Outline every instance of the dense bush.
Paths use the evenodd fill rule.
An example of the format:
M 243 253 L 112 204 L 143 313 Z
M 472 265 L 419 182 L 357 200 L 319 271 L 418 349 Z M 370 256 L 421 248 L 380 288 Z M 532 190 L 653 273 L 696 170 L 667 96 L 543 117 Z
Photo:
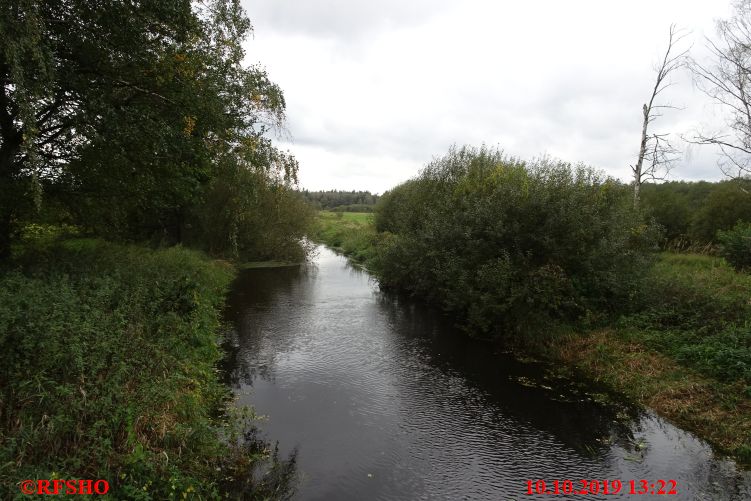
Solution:
M 721 245 L 721 254 L 736 270 L 745 270 L 751 268 L 751 223 L 745 222 L 739 222 L 730 230 L 718 232 L 718 240 Z
M 629 202 L 628 188 L 590 169 L 548 160 L 526 163 L 505 156 L 497 150 L 466 148 L 456 149 L 429 164 L 418 177 L 386 193 L 379 204 L 375 222 L 378 230 L 387 234 L 387 243 L 379 261 L 381 284 L 411 291 L 461 315 L 474 332 L 496 332 L 542 326 L 551 318 L 567 320 L 590 318 L 624 309 L 636 293 L 658 236 L 655 227 L 643 223 Z
M 718 231 L 731 229 L 739 220 L 751 223 L 751 195 L 748 190 L 748 185 L 740 180 L 719 183 L 707 197 L 702 205 L 693 216 L 690 232 L 695 240 L 710 242 L 715 240 Z
M 222 416 L 229 390 L 218 381 L 214 365 L 220 355 L 218 347 L 219 312 L 232 271 L 180 247 L 159 251 L 113 245 L 94 240 L 71 240 L 61 244 L 51 243 L 20 255 L 19 262 L 0 276 L 0 462 L 0 485 L 9 489 L 21 479 L 82 478 L 107 479 L 115 499 L 138 499 L 219 498 L 220 492 L 234 489 L 225 480 L 237 475 L 241 484 L 258 464 L 246 453 L 222 441 L 222 435 L 230 439 L 235 431 Z M 265 487 L 257 485 L 260 498 Z

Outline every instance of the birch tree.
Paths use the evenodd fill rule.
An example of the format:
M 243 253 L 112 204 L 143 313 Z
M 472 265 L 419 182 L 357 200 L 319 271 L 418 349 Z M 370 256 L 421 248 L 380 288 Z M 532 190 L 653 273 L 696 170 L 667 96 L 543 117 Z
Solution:
M 691 140 L 695 144 L 713 145 L 719 148 L 720 154 L 719 166 L 725 175 L 732 178 L 746 177 L 751 175 L 751 0 L 739 0 L 734 5 L 734 15 L 730 19 L 717 22 L 718 41 L 707 39 L 706 43 L 714 61 L 707 65 L 692 60 L 690 65 L 697 87 L 727 112 L 724 130 L 711 132 L 705 130 L 697 132 Z

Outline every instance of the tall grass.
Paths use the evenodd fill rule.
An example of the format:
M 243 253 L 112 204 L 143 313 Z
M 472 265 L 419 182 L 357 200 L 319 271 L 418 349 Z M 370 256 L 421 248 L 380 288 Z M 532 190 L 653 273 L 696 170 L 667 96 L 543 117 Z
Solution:
M 14 263 L 0 277 L 0 484 L 9 487 L 25 478 L 100 478 L 109 480 L 114 497 L 134 499 L 216 498 L 251 477 L 258 464 L 247 451 L 240 450 L 230 438 L 241 432 L 227 415 L 228 389 L 218 382 L 215 365 L 221 354 L 218 347 L 219 313 L 234 270 L 191 251 L 178 247 L 155 251 L 133 246 L 120 246 L 97 240 L 79 239 L 22 248 Z M 259 481 L 257 494 L 276 487 L 271 477 Z
M 747 393 L 751 396 L 751 284 L 751 275 L 734 271 L 723 259 L 709 256 L 665 253 L 654 267 L 644 292 L 644 299 L 640 312 L 622 318 L 619 324 L 627 335 L 705 374 L 725 382 L 742 381 L 747 387 Z

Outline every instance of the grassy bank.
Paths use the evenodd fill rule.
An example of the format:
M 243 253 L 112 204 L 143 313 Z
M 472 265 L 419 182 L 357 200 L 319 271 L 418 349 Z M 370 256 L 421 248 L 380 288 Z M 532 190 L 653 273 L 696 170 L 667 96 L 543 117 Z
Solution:
M 216 364 L 221 355 L 218 347 L 221 311 L 227 286 L 235 273 L 229 264 L 209 260 L 201 254 L 178 247 L 155 251 L 140 247 L 116 245 L 86 238 L 32 243 L 21 246 L 0 276 L 0 485 L 10 497 L 19 496 L 18 482 L 24 479 L 107 479 L 114 499 L 212 499 L 253 488 L 253 495 L 261 500 L 281 488 L 286 466 L 275 461 L 265 444 L 252 441 L 242 446 L 239 438 L 247 424 L 240 416 L 230 417 L 229 390 L 219 382 Z
M 625 337 L 622 331 L 615 329 L 603 329 L 559 338 L 553 341 L 545 352 L 551 359 L 564 362 L 573 371 L 586 377 L 606 384 L 632 401 L 651 408 L 681 427 L 692 432 L 711 443 L 718 452 L 729 454 L 742 463 L 751 466 L 751 401 L 746 394 L 745 384 L 741 382 L 723 382 L 707 376 L 670 356 L 663 354 L 632 338 Z
M 712 443 L 719 451 L 730 454 L 745 463 L 751 463 L 751 303 L 751 276 L 734 271 L 720 258 L 681 254 L 662 254 L 649 272 L 641 297 L 635 300 L 634 312 L 608 320 L 596 328 L 553 328 L 547 336 L 515 339 L 521 348 L 536 353 L 542 348 L 548 358 L 565 363 L 571 370 L 590 378 L 604 382 L 633 401 L 649 407 Z M 390 235 L 376 233 L 372 224 L 364 217 L 345 214 L 340 218 L 328 213 L 321 213 L 316 237 L 322 242 L 341 249 L 378 273 L 378 246 Z
M 326 243 L 330 247 L 346 255 L 356 263 L 369 267 L 375 265 L 379 239 L 373 224 L 373 214 L 363 213 L 320 211 L 313 232 L 313 240 Z

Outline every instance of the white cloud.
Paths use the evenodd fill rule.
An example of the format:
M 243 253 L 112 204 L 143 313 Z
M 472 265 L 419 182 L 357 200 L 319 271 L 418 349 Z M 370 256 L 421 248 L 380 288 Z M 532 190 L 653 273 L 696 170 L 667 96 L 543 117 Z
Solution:
M 689 30 L 699 58 L 703 36 L 713 34 L 714 19 L 727 16 L 729 2 L 663 0 L 659 2 L 640 0 L 625 2 L 535 0 L 526 2 L 463 1 L 337 1 L 246 0 L 245 7 L 256 28 L 255 38 L 247 43 L 248 61 L 264 63 L 273 79 L 284 89 L 288 105 L 288 129 L 294 141 L 285 145 L 301 160 L 301 185 L 310 189 L 336 188 L 382 191 L 414 175 L 430 159 L 445 152 L 451 143 L 499 145 L 511 154 L 529 158 L 547 153 L 574 162 L 583 161 L 626 180 L 638 146 L 642 104 L 649 96 L 654 77 L 653 67 L 664 50 L 671 22 Z M 666 114 L 655 126 L 664 131 L 685 132 L 699 123 L 717 121 L 708 114 L 702 95 L 693 89 L 689 75 L 679 75 L 665 97 L 685 109 Z M 675 168 L 675 178 L 720 178 L 711 152 L 697 151 Z

